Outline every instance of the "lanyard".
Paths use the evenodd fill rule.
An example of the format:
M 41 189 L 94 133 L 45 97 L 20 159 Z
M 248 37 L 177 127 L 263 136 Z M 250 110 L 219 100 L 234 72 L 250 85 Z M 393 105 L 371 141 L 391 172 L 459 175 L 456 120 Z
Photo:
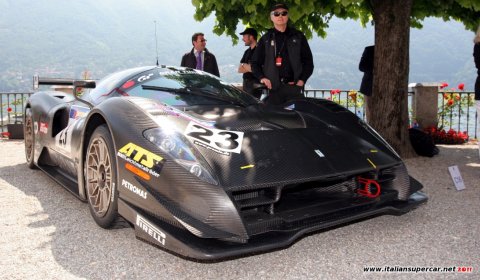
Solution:
M 274 44 L 275 57 L 280 57 L 280 55 L 283 50 L 285 46 L 285 42 L 287 41 L 286 35 L 283 41 L 279 51 L 278 52 L 277 54 L 277 44 L 275 32 L 273 34 L 273 40 L 274 42 L 273 46 Z

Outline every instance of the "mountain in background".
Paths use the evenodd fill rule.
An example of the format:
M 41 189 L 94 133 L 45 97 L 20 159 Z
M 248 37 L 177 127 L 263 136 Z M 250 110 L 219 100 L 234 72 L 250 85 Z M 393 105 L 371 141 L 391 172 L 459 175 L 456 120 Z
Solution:
M 216 55 L 222 78 L 229 82 L 241 82 L 241 75 L 236 72 L 239 61 L 246 47 L 241 42 L 233 47 L 230 37 L 213 35 L 214 16 L 202 22 L 196 22 L 193 18 L 194 9 L 189 0 L 141 0 L 137 1 L 117 0 L 91 0 L 75 1 L 53 0 L 34 1 L 18 0 L 0 0 L 0 91 L 30 91 L 34 73 L 46 77 L 81 78 L 84 71 L 88 71 L 91 78 L 99 79 L 114 71 L 142 65 L 154 65 L 156 61 L 155 21 L 157 22 L 158 54 L 160 64 L 179 65 L 182 55 L 191 49 L 191 35 L 195 32 L 204 32 L 208 40 L 207 48 Z M 456 22 L 444 22 L 439 19 L 426 19 L 422 30 L 412 29 L 410 44 L 410 82 L 448 82 L 453 88 L 459 83 L 465 83 L 467 89 L 472 90 L 476 73 L 473 62 L 473 33 L 465 30 L 461 24 Z M 306 85 L 310 88 L 323 88 L 358 89 L 363 74 L 357 68 L 364 47 L 374 43 L 374 27 L 362 28 L 357 21 L 333 19 L 327 32 L 328 36 L 324 39 L 316 37 L 309 41 L 314 57 L 315 71 Z M 239 25 L 238 32 L 243 31 L 243 26 Z

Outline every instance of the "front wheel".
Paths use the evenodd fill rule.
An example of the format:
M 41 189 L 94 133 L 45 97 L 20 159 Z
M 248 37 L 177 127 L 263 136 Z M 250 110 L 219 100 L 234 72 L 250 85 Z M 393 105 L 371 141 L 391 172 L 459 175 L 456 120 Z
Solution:
M 88 202 L 91 214 L 96 223 L 103 228 L 109 228 L 113 226 L 118 217 L 118 190 L 114 189 L 117 177 L 116 170 L 116 160 L 114 150 L 113 141 L 109 131 L 106 125 L 101 125 L 95 129 L 89 142 L 86 154 L 85 163 L 86 173 L 85 177 L 87 196 Z

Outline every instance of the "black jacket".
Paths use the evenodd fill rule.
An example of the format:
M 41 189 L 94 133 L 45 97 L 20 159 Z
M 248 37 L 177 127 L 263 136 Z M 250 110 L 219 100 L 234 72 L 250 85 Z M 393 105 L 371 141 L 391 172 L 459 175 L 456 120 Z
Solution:
M 374 56 L 374 46 L 367 46 L 365 48 L 360 61 L 359 66 L 359 70 L 365 73 L 362 79 L 360 89 L 359 91 L 363 94 L 367 96 L 372 96 L 373 78 Z
M 474 46 L 474 53 L 473 51 L 474 60 L 477 70 L 477 78 L 475 84 L 475 100 L 480 100 L 480 43 L 476 43 Z
M 204 55 L 204 69 L 203 71 L 210 73 L 219 77 L 220 77 L 219 71 L 217 63 L 215 56 L 206 49 L 205 48 Z M 181 61 L 181 66 L 184 67 L 196 68 L 196 58 L 194 52 L 194 48 L 189 52 L 184 54 Z
M 287 36 L 286 40 L 286 44 L 289 66 L 293 73 L 293 77 L 291 77 L 294 83 L 301 79 L 306 83 L 309 77 L 312 75 L 314 67 L 312 53 L 307 40 L 303 33 L 291 27 L 287 27 L 285 34 Z M 275 42 L 274 38 L 275 30 L 270 28 L 260 39 L 258 43 L 255 51 L 252 57 L 252 71 L 255 77 L 256 77 L 260 80 L 265 77 L 271 81 L 272 85 L 272 89 L 277 89 L 280 84 L 280 79 L 279 70 L 275 63 Z

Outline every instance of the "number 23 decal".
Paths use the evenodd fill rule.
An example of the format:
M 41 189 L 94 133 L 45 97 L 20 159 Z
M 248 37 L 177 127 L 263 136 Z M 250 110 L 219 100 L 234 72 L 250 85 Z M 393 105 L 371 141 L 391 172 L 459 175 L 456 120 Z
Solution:
M 185 134 L 186 136 L 210 146 L 216 149 L 228 152 L 240 153 L 243 139 L 243 132 L 235 131 L 217 130 L 219 129 L 207 128 L 190 122 L 186 129 Z

